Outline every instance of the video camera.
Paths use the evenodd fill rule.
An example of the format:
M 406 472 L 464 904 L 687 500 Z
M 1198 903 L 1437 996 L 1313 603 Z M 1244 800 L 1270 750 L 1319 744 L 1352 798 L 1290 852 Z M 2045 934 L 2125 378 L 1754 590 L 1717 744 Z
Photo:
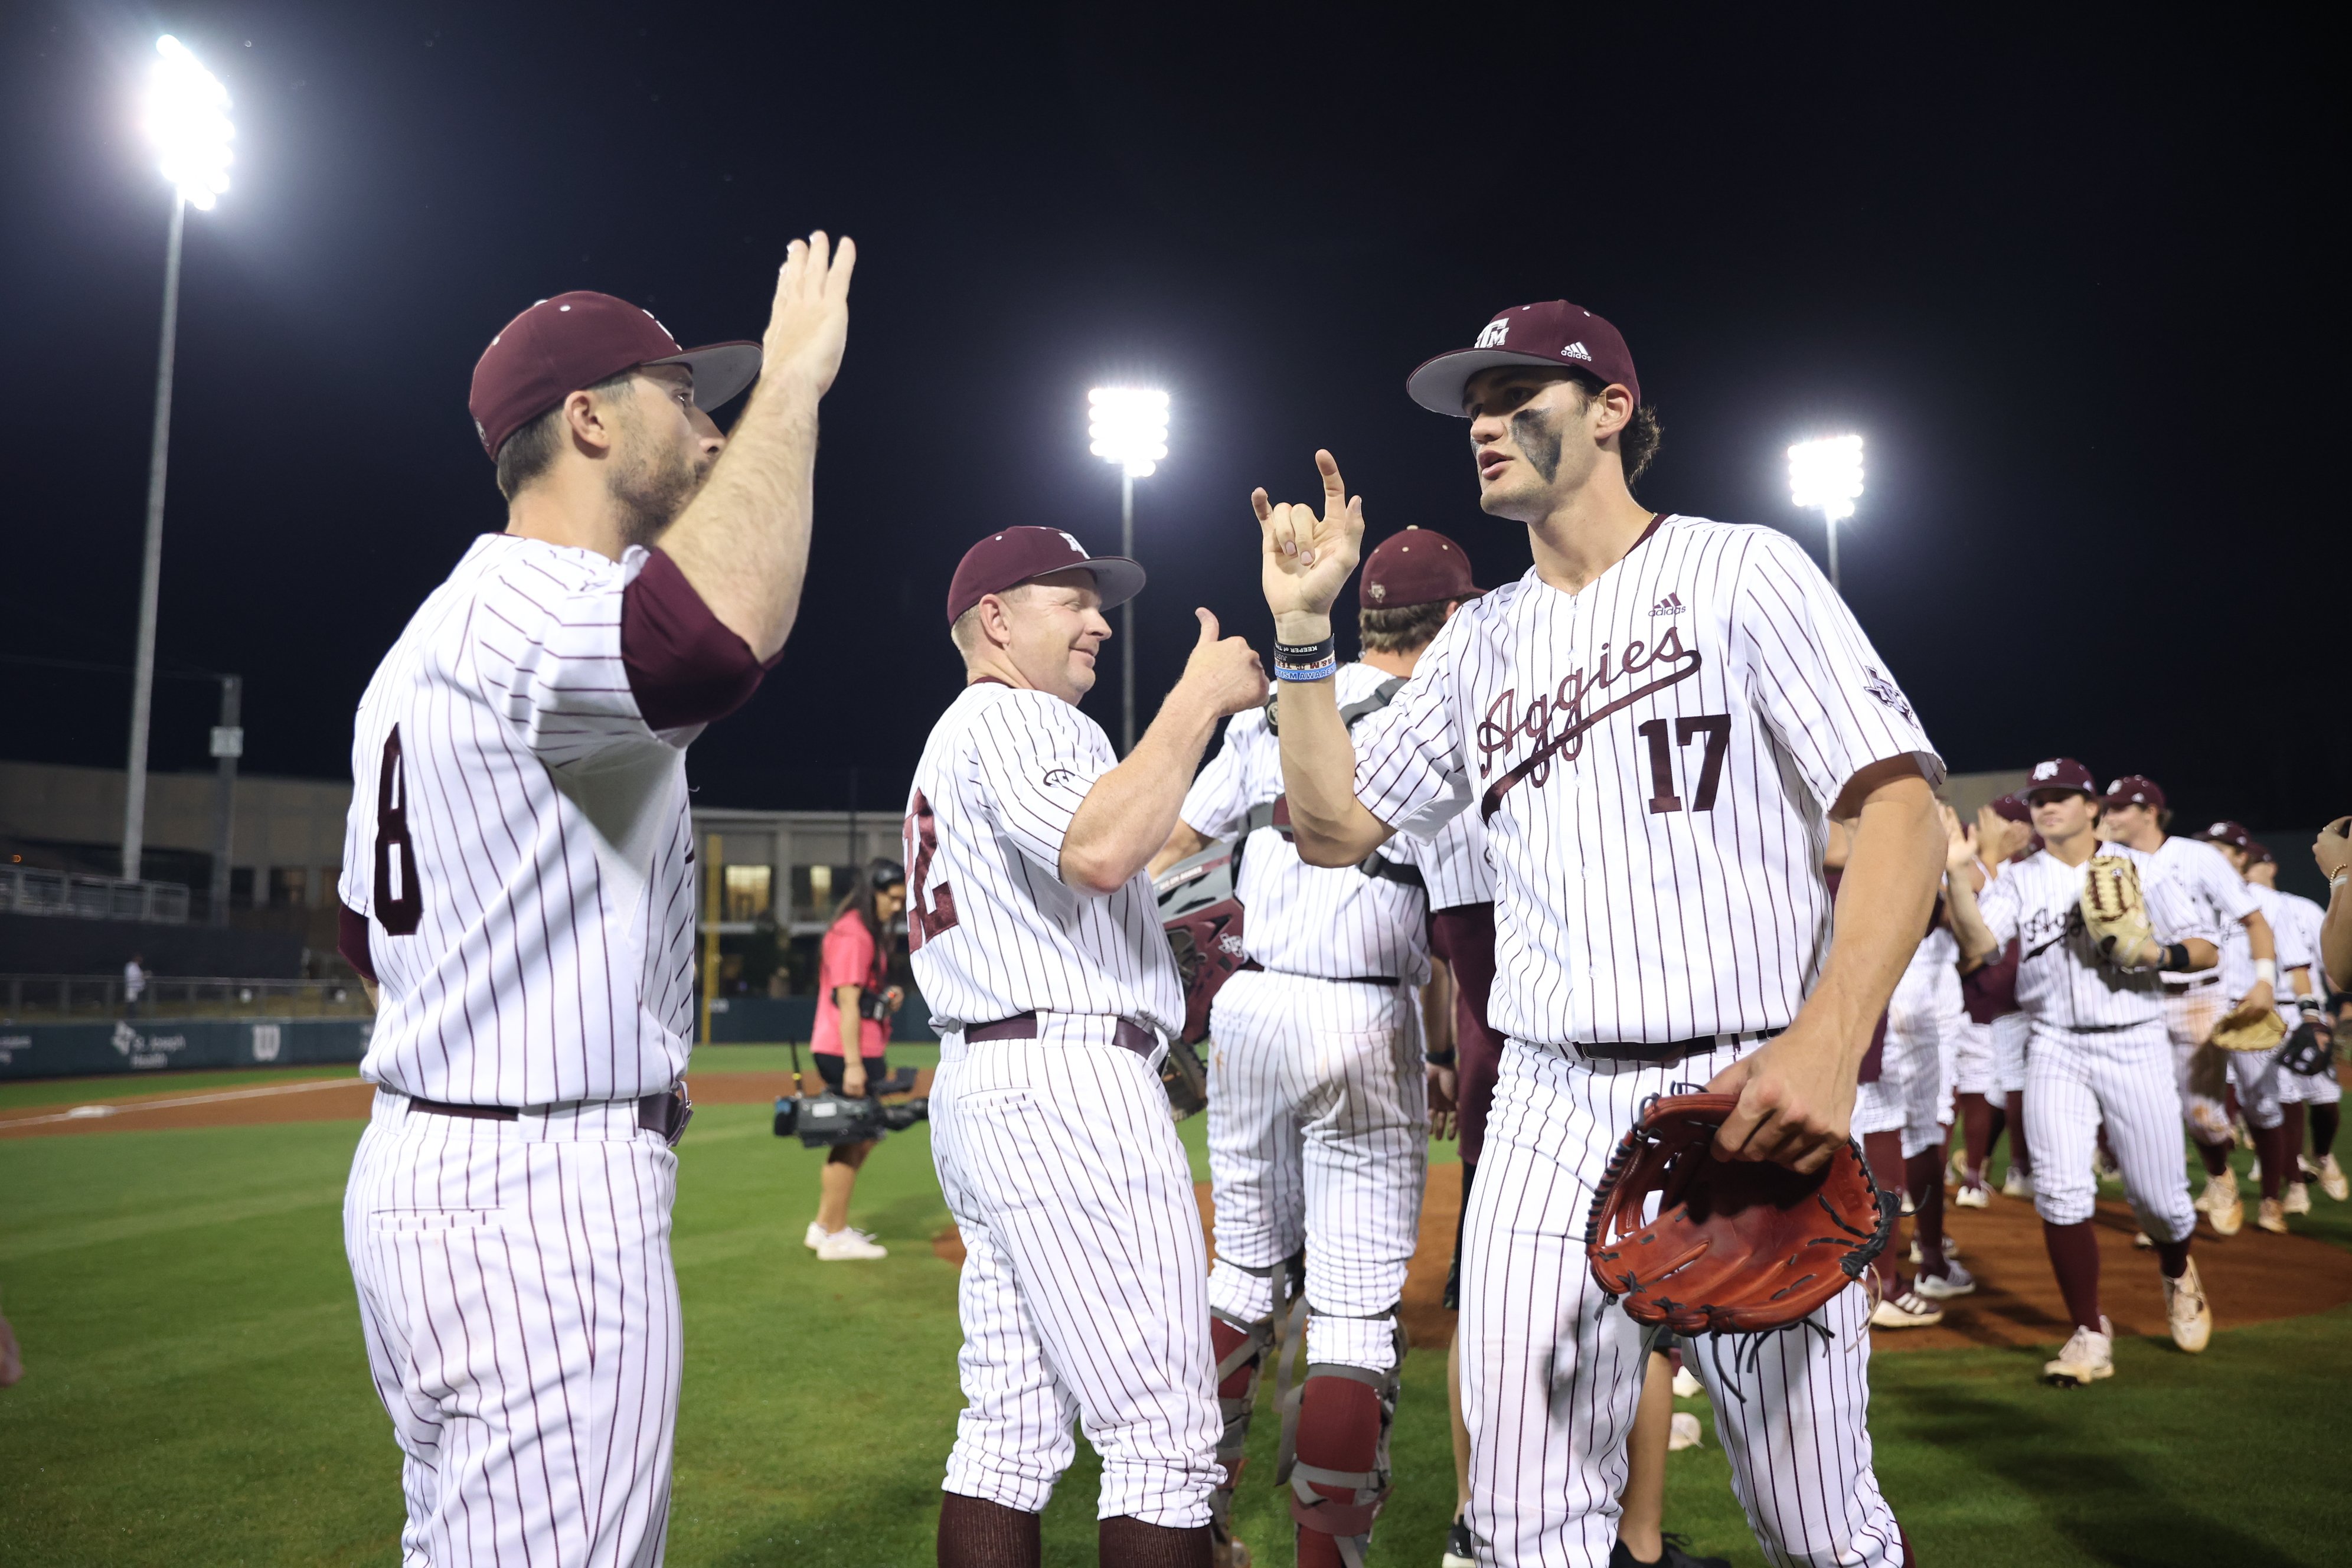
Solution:
M 773 1131 L 779 1138 L 798 1136 L 805 1148 L 828 1148 L 853 1142 L 874 1141 L 928 1120 L 928 1098 L 916 1097 L 886 1106 L 881 1096 L 908 1094 L 916 1085 L 917 1069 L 903 1067 L 881 1080 L 869 1080 L 867 1096 L 856 1100 L 828 1089 L 814 1096 L 787 1095 L 775 1100 Z M 795 1086 L 801 1082 L 798 1044 L 793 1047 Z

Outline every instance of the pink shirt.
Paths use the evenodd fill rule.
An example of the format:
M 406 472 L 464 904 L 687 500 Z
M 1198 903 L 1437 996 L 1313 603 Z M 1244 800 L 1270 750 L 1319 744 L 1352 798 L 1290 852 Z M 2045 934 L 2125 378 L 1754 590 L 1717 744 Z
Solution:
M 845 912 L 830 928 L 822 943 L 819 971 L 819 998 L 814 1029 L 813 1049 L 816 1054 L 843 1055 L 835 988 L 844 985 L 857 985 L 871 994 L 887 988 L 887 970 L 872 935 L 858 914 L 852 910 Z M 859 1019 L 861 1056 L 870 1059 L 885 1056 L 888 1035 L 883 1022 L 870 1018 Z

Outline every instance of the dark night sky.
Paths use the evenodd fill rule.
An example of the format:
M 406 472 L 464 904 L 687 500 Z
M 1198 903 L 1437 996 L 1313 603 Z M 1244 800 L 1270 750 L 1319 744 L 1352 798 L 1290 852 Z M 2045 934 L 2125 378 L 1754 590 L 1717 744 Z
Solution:
M 713 6 L 575 5 L 26 5 L 0 18 L 0 395 L 16 454 L 0 503 L 0 652 L 127 663 L 132 640 L 166 204 L 132 110 L 156 31 L 173 30 L 229 84 L 240 134 L 233 192 L 189 226 L 160 635 L 164 665 L 245 674 L 249 768 L 341 777 L 357 695 L 415 605 L 502 510 L 464 409 L 470 364 L 492 331 L 535 297 L 594 287 L 647 304 L 687 342 L 757 335 L 785 240 L 822 225 L 861 244 L 847 363 L 826 405 L 811 585 L 785 660 L 752 705 L 697 744 L 689 768 L 712 805 L 838 805 L 854 763 L 866 806 L 894 810 L 926 730 L 960 680 L 939 609 L 957 554 L 991 527 L 1040 521 L 1115 546 L 1117 478 L 1084 450 L 1084 390 L 1104 379 L 1152 378 L 1174 398 L 1173 457 L 1139 489 L 1140 689 L 1147 711 L 1178 670 L 1199 603 L 1263 644 L 1249 488 L 1309 494 L 1315 446 L 1335 449 L 1379 536 L 1414 521 L 1464 540 L 1489 583 L 1526 569 L 1524 532 L 1480 515 L 1462 426 L 1411 406 L 1402 376 L 1507 304 L 1566 294 L 1622 326 L 1668 436 L 1641 497 L 1661 508 L 1786 528 L 1819 554 L 1821 526 L 1789 508 L 1781 452 L 1792 438 L 1849 426 L 1867 438 L 1871 488 L 1841 544 L 1848 597 L 1956 769 L 2020 766 L 2058 750 L 2164 780 L 2185 815 L 2312 825 L 2346 808 L 2352 745 L 2325 710 L 2344 668 L 2321 620 L 2341 615 L 2342 500 L 2331 481 L 2344 313 L 2320 229 L 2340 190 L 2341 114 L 2319 37 L 2238 10 L 2181 26 L 2149 15 L 1830 13 L 1544 19 L 1528 5 L 1318 23 L 1259 6 L 1087 9 Z M 1 666 L 6 755 L 121 765 L 128 681 Z M 202 766 L 208 687 L 160 686 L 156 765 Z M 1090 705 L 1115 728 L 1115 677 Z

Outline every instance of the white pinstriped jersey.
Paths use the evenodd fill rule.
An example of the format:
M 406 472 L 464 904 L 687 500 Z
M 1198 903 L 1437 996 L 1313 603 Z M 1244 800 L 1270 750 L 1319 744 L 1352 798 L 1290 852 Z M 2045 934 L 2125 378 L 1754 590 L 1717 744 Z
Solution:
M 2327 990 L 2320 943 L 2326 911 L 2321 905 L 2301 895 L 2284 891 L 2277 892 L 2277 912 L 2272 919 L 2279 952 L 2278 968 L 2280 978 L 2274 991 L 2283 1009 L 2292 1010 L 2294 992 L 2287 973 L 2294 964 L 2286 955 L 2292 951 L 2302 955 L 2300 962 L 2309 967 L 2310 995 L 2325 999 Z
M 2010 866 L 1979 897 L 1979 911 L 1999 943 L 2021 939 L 2017 995 L 2021 1008 L 2039 1023 L 2063 1029 L 2109 1029 L 2163 1021 L 2163 985 L 2156 971 L 2123 971 L 2099 960 L 2079 910 L 2087 869 L 2062 863 L 2045 849 Z M 2149 853 L 2103 842 L 2096 852 L 2127 858 L 2141 868 L 2143 893 L 2156 941 L 2165 945 L 2198 937 L 2220 944 L 2222 934 L 2203 905 L 2181 879 L 2148 875 Z
M 1820 869 L 1827 811 L 1856 773 L 1878 761 L 1912 755 L 1933 784 L 1944 772 L 1909 704 L 1841 601 L 1795 542 L 1771 530 L 1664 515 L 1625 557 L 1574 595 L 1528 575 L 1463 606 L 1445 626 L 1393 704 L 1358 727 L 1356 794 L 1383 821 L 1422 836 L 1465 805 L 1485 814 L 1497 909 L 1494 1024 L 1512 1038 L 1544 1044 L 1653 1043 L 1786 1026 L 1820 975 L 1832 908 Z
M 1958 942 L 1950 931 L 1939 924 L 1930 931 L 1913 954 L 1888 1003 L 1889 1026 L 1908 1030 L 1955 1028 L 1966 1017 L 1958 967 Z
M 1268 825 L 1248 836 L 1235 892 L 1247 914 L 1243 935 L 1245 955 L 1269 970 L 1328 979 L 1391 976 L 1418 985 L 1429 980 L 1428 895 L 1423 889 L 1353 868 L 1307 866 L 1285 834 Z M 1262 708 L 1246 710 L 1229 721 L 1222 748 L 1196 777 L 1179 815 L 1195 831 L 1213 839 L 1239 832 L 1252 809 L 1283 795 L 1279 745 Z M 1376 852 L 1390 865 L 1412 868 L 1427 883 L 1441 855 L 1461 855 L 1465 836 L 1451 826 L 1436 843 L 1398 838 Z M 1335 674 L 1336 698 L 1342 706 L 1367 699 L 1391 676 L 1363 663 L 1349 663 Z
M 2247 883 L 2244 888 L 2271 927 L 2274 943 L 2276 978 L 2273 986 L 2274 1001 L 2292 994 L 2288 971 L 2312 965 L 2316 951 L 2299 925 L 2291 925 L 2284 910 L 2284 895 L 2258 884 Z M 2233 1003 L 2252 990 L 2255 978 L 2250 936 L 2244 924 L 2231 921 L 2223 927 L 2220 965 L 2222 994 Z
M 1476 810 L 1464 810 L 1448 821 L 1430 847 L 1432 852 L 1423 864 L 1431 911 L 1434 912 L 1466 905 L 1494 902 L 1496 895 L 1485 823 Z
M 2249 885 L 2217 847 L 2201 840 L 2168 835 L 2155 851 L 2137 856 L 2142 862 L 2143 892 L 2150 880 L 2176 880 L 2185 885 L 2205 914 L 2205 920 L 2218 934 L 2239 923 L 2256 908 Z M 2167 973 L 2162 978 L 2173 984 L 2205 977 L 2209 971 L 2191 974 Z M 2104 854 L 2115 852 L 2116 847 L 2104 842 L 2097 852 Z
M 358 708 L 352 761 L 355 785 L 338 890 L 344 904 L 368 919 L 369 952 L 382 996 L 362 1077 L 415 1097 L 465 1103 L 526 1106 L 636 1098 L 664 1089 L 684 1070 L 691 1045 L 693 878 L 684 751 L 700 725 L 655 733 L 643 721 L 621 658 L 622 594 L 648 559 L 635 547 L 618 563 L 593 552 L 499 533 L 480 538 L 417 612 L 376 671 Z
M 1104 730 L 1076 708 L 1048 694 L 986 680 L 967 687 L 934 726 L 917 768 L 905 822 L 910 963 L 935 1024 L 942 1031 L 1034 1012 L 1125 1016 L 1173 1034 L 1185 1017 L 1180 981 L 1145 871 L 1106 898 L 1076 890 L 1060 880 L 1059 856 L 1069 826 L 1095 782 L 1118 763 Z

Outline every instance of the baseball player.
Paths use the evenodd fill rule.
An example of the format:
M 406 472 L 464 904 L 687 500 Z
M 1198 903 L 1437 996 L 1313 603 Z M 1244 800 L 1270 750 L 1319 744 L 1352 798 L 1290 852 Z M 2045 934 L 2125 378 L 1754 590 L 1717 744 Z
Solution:
M 2243 1004 L 2249 1011 L 2272 1005 L 2276 958 L 2273 933 L 2244 881 L 2218 851 L 2192 837 L 2168 836 L 2170 814 L 2162 789 L 2143 775 L 2132 774 L 2111 782 L 2102 806 L 2099 832 L 2105 837 L 2148 857 L 2142 880 L 2181 879 L 2203 909 L 2199 923 L 2219 933 L 2242 923 L 2246 929 L 2259 999 L 2250 992 Z M 2210 1044 L 2214 1026 L 2230 1009 L 2223 995 L 2224 973 L 2218 966 L 2194 973 L 2170 972 L 2163 975 L 2166 1020 L 2174 1052 L 2184 1119 L 2208 1175 L 2195 1204 L 2220 1235 L 2229 1237 L 2242 1227 L 2243 1209 L 2235 1173 L 2227 1163 L 2234 1139 L 2228 1108 L 2228 1054 Z
M 1481 1563 L 1598 1565 L 1609 1562 L 1644 1360 L 1643 1333 L 1594 1283 L 1582 1247 L 1595 1183 L 1644 1101 L 1678 1085 L 1709 1086 L 1739 1099 L 1719 1138 L 1732 1155 L 1815 1167 L 1847 1141 L 1859 1057 L 1928 914 L 1940 860 L 1932 788 L 1943 771 L 1909 704 L 1811 561 L 1781 533 L 1650 511 L 1630 491 L 1658 436 L 1621 334 L 1601 317 L 1554 300 L 1503 311 L 1469 349 L 1438 356 L 1410 380 L 1417 402 L 1467 421 L 1483 510 L 1526 523 L 1535 568 L 1456 613 L 1392 704 L 1349 734 L 1332 689 L 1328 608 L 1357 562 L 1363 516 L 1328 453 L 1318 453 L 1324 510 L 1253 497 L 1261 523 L 1264 585 L 1276 621 L 1282 763 L 1297 845 L 1310 864 L 1352 865 L 1402 830 L 1426 838 L 1465 807 L 1483 816 L 1496 887 L 1496 974 L 1491 1015 L 1508 1040 L 1466 1225 L 1462 1319 L 1465 1413 L 1473 1437 L 1469 1524 Z M 1859 1288 L 1840 1294 L 1807 1331 L 1722 1346 L 1698 1335 L 1689 1359 L 1714 1401 L 1738 1494 L 1759 1541 L 1782 1562 L 1902 1563 L 1903 1537 L 1873 1475 L 1866 1431 L 1868 1302 Z M 1819 862 L 1830 815 L 1859 822 L 1833 944 Z
M 2024 1058 L 2028 1021 L 2016 1004 L 2015 993 L 2020 945 L 2014 940 L 1992 961 L 1975 964 L 1963 958 L 1959 973 L 1968 1019 L 1955 1079 L 1965 1140 L 1955 1205 L 1961 1207 L 1989 1206 L 1985 1173 L 1992 1148 L 2006 1130 L 2011 1150 L 2005 1195 L 2031 1197 L 2031 1154 L 2023 1137 Z M 1974 836 L 1975 858 L 1969 873 L 1973 891 L 1980 892 L 2012 860 L 2032 853 L 2040 842 L 2032 830 L 2029 807 L 2014 794 L 2000 797 L 1979 811 Z
M 1404 1342 L 1398 1310 L 1419 1226 L 1431 1120 L 1415 990 L 1430 982 L 1430 905 L 1440 897 L 1454 906 L 1477 898 L 1485 868 L 1471 868 L 1469 829 L 1456 823 L 1433 842 L 1393 841 L 1347 868 L 1307 866 L 1288 840 L 1279 748 L 1265 709 L 1234 719 L 1222 749 L 1193 784 L 1155 868 L 1245 833 L 1237 894 L 1247 914 L 1243 939 L 1248 966 L 1219 989 L 1211 1010 L 1208 1131 L 1219 1252 L 1208 1289 L 1225 1426 L 1218 1454 L 1226 1470 L 1216 1501 L 1222 1535 L 1240 1470 L 1263 1357 L 1276 1341 L 1283 1276 L 1303 1263 L 1306 1378 L 1285 1423 L 1279 1480 L 1290 1485 L 1299 1568 L 1360 1564 L 1390 1487 L 1388 1448 Z M 1480 594 L 1459 546 L 1441 533 L 1412 527 L 1385 541 L 1364 563 L 1360 659 L 1335 672 L 1338 700 L 1360 720 L 1393 698 L 1445 619 Z
M 2297 1155 L 2297 1169 L 2289 1177 L 2283 1207 L 2287 1215 L 2310 1212 L 2308 1182 L 2316 1180 L 2329 1197 L 2339 1203 L 2352 1197 L 2352 1187 L 2332 1151 L 2340 1119 L 2341 1089 L 2331 1050 L 2327 1063 L 2317 1074 L 2282 1073 L 2281 1099 L 2284 1108 L 2287 1148 Z M 2311 955 L 2307 966 L 2285 971 L 2289 993 L 2279 997 L 2279 1010 L 2291 1030 L 2307 1022 L 2330 1033 L 2324 1008 L 2324 981 L 2317 957 L 2325 910 L 2309 899 L 2276 889 L 2277 862 L 2270 850 L 2255 842 L 2247 849 L 2245 873 L 2250 883 L 2278 892 L 2273 928 L 2280 949 Z M 2311 1139 L 2312 1159 L 2302 1158 L 2307 1125 Z
M 1103 1563 L 1208 1568 L 1220 1419 L 1211 1353 L 1206 1254 L 1189 1169 L 1156 1068 L 1184 1016 L 1180 979 L 1145 867 L 1174 828 L 1184 791 L 1220 719 L 1264 701 L 1265 681 L 1255 655 L 1205 610 L 1186 671 L 1129 758 L 1118 763 L 1101 727 L 1077 709 L 1110 628 L 1102 613 L 1141 589 L 1144 573 L 1126 558 L 1091 558 L 1067 533 L 1019 526 L 991 534 L 967 552 L 951 580 L 946 614 L 969 683 L 932 730 L 916 771 L 905 821 L 910 962 L 943 1044 L 929 1102 L 935 1166 L 968 1252 L 960 1284 L 964 1409 L 945 1476 L 939 1561 L 968 1568 L 1039 1563 L 1039 1515 L 1074 1452 L 1074 1416 L 1102 1458 L 1098 1544 Z
M 2288 1074 L 2279 1065 L 2283 1046 L 2261 1051 L 2225 1051 L 2227 1073 L 2257 1151 L 2259 1194 L 2258 1227 L 2274 1234 L 2287 1234 L 2286 1188 L 2295 1176 L 2302 1146 L 2299 1136 L 2290 1144 L 2283 1098 Z M 2289 1008 L 2297 985 L 2307 989 L 2315 952 L 2288 939 L 2277 890 L 2248 877 L 2247 889 L 2274 941 L 2275 965 L 2268 968 L 2251 955 L 2252 925 L 2233 925 L 2225 931 L 2220 964 L 2224 1018 Z M 2254 842 L 2245 827 L 2226 819 L 2212 824 L 2199 837 L 2220 851 L 2235 873 L 2244 877 Z M 2284 987 L 2273 986 L 2271 979 L 2284 972 Z M 2303 1195 L 2299 1212 L 2309 1212 L 2307 1193 Z
M 362 1075 L 378 1089 L 349 1181 L 343 1224 L 371 1372 L 404 1455 L 405 1563 L 656 1564 L 663 1555 L 681 1349 L 669 1231 L 693 1005 L 694 869 L 683 752 L 703 725 L 745 701 L 781 649 L 796 612 L 808 546 L 818 407 L 843 354 L 854 247 L 819 234 L 789 248 L 764 340 L 683 351 L 647 312 L 600 293 L 567 293 L 531 306 L 494 338 L 475 369 L 470 406 L 509 507 L 506 532 L 478 538 L 394 644 L 360 700 L 342 875 L 342 947 L 379 1005 Z M 750 385 L 751 399 L 727 437 L 707 414 Z
M 2099 1257 L 2091 1225 L 2096 1194 L 2091 1162 L 2102 1121 L 2114 1148 L 2128 1200 L 2158 1251 L 2170 1333 L 2183 1351 L 2200 1352 L 2210 1337 L 2211 1317 L 2189 1247 L 2196 1221 L 2178 1147 L 2177 1108 L 2158 971 L 2191 974 L 2217 963 L 2219 932 L 2206 902 L 2188 878 L 2160 874 L 2149 852 L 2098 841 L 2099 796 L 2089 771 L 2069 757 L 2037 763 L 2025 794 L 2045 848 L 2003 872 L 1978 899 L 1966 874 L 1975 848 L 1957 834 L 1950 840 L 1948 896 L 1960 948 L 1971 960 L 1988 961 L 2014 938 L 2022 941 L 2016 996 L 2029 1017 L 2027 1133 L 2037 1152 L 2034 1201 L 2074 1331 L 2043 1374 L 2053 1383 L 2076 1386 L 2113 1375 L 2112 1330 L 2098 1307 Z M 2138 868 L 2154 936 L 2134 953 L 2102 954 L 2082 918 L 2085 868 L 2095 853 L 2125 856 Z

